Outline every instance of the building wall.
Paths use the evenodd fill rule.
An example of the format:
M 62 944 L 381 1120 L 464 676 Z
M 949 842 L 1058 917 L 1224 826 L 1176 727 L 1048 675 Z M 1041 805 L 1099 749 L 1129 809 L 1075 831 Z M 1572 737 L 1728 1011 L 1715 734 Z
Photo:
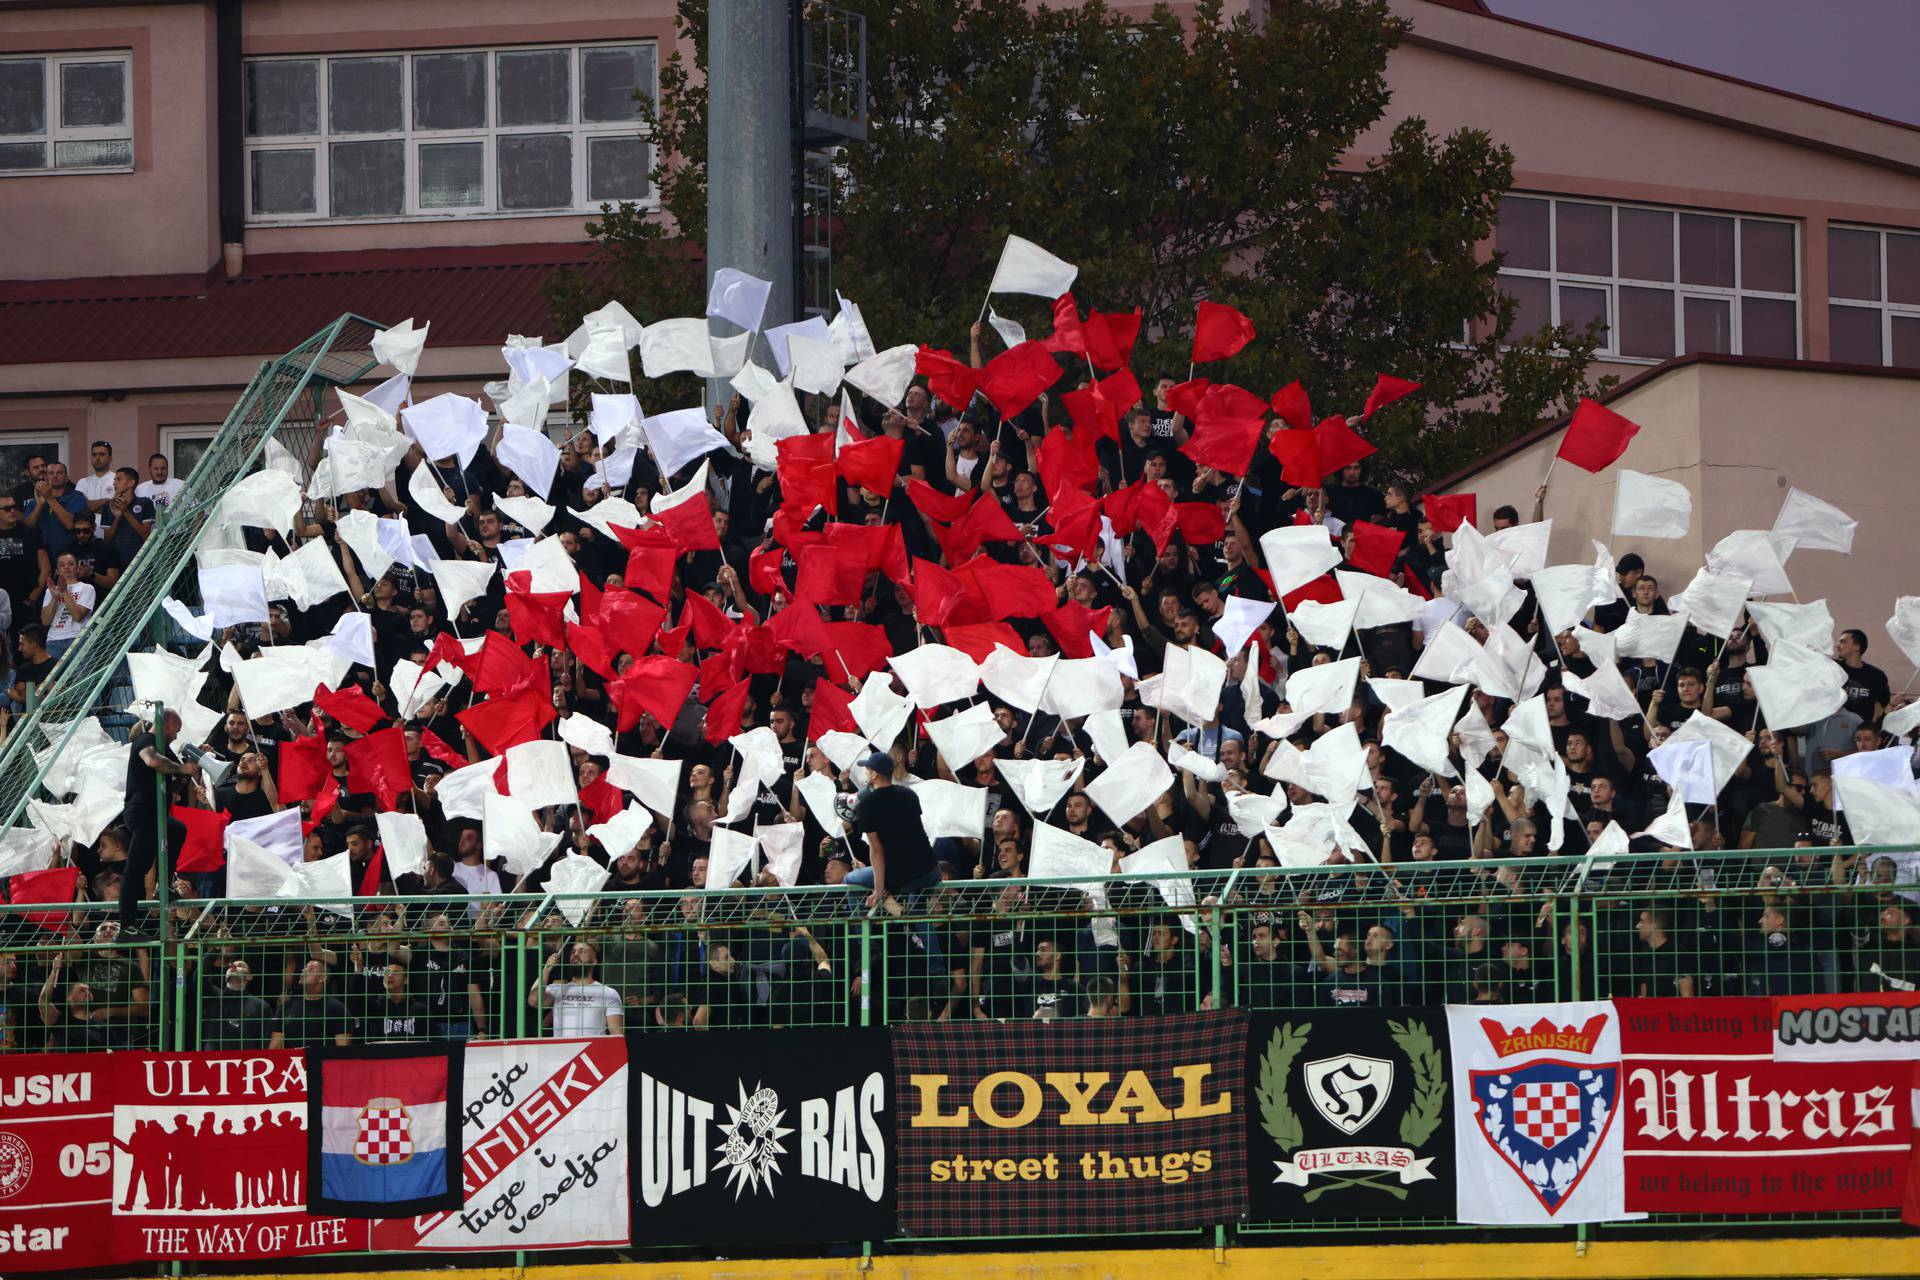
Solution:
M 1813 550 L 1795 554 L 1785 567 L 1802 603 L 1825 597 L 1838 627 L 1860 627 L 1870 638 L 1870 659 L 1889 673 L 1896 690 L 1915 670 L 1885 635 L 1895 597 L 1915 591 L 1907 467 L 1883 464 L 1909 456 L 1920 421 L 1920 381 L 1910 376 L 1841 373 L 1703 362 L 1669 368 L 1616 396 L 1608 406 L 1641 426 L 1617 466 L 1596 476 L 1564 462 L 1553 467 L 1545 514 L 1554 520 L 1550 562 L 1592 561 L 1591 541 L 1610 539 L 1617 469 L 1628 468 L 1684 483 L 1693 496 L 1694 522 L 1688 538 L 1661 540 L 1619 536 L 1611 541 L 1614 554 L 1639 553 L 1667 596 L 1684 589 L 1712 546 L 1736 529 L 1771 529 L 1789 487 L 1798 487 L 1837 506 L 1859 521 L 1851 556 Z M 1461 480 L 1446 491 L 1475 493 L 1484 530 L 1495 507 L 1511 503 L 1525 515 L 1563 437 L 1557 430 Z

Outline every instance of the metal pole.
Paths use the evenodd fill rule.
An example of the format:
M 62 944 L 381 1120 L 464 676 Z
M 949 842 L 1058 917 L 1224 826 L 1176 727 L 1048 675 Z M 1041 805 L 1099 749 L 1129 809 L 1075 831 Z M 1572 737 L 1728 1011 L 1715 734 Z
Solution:
M 773 282 L 762 328 L 783 324 L 797 318 L 794 150 L 793 19 L 791 0 L 711 0 L 708 19 L 708 280 L 721 267 L 731 267 Z M 721 403 L 721 383 L 709 382 L 709 404 Z M 732 334 L 736 327 L 723 320 L 722 327 Z
M 156 882 L 156 896 L 159 902 L 160 918 L 157 935 L 163 942 L 171 937 L 171 896 L 167 854 L 169 807 L 166 775 L 155 772 L 157 825 L 154 867 Z M 164 723 L 167 712 L 164 703 L 156 703 L 154 709 L 154 727 L 156 754 L 164 758 L 170 758 L 164 736 Z

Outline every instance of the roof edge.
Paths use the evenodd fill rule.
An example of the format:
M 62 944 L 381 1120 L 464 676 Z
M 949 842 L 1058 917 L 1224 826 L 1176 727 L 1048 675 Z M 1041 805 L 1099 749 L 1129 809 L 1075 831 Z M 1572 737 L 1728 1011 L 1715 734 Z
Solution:
M 1871 376 L 1920 381 L 1920 369 L 1912 369 L 1834 362 L 1711 353 L 1694 353 L 1669 359 L 1625 381 L 1605 393 L 1591 398 L 1606 405 L 1671 373 L 1695 366 L 1711 366 L 1830 374 L 1848 376 Z M 1565 429 L 1571 420 L 1571 412 L 1531 429 L 1461 469 L 1427 486 L 1427 491 L 1444 494 L 1496 464 Z

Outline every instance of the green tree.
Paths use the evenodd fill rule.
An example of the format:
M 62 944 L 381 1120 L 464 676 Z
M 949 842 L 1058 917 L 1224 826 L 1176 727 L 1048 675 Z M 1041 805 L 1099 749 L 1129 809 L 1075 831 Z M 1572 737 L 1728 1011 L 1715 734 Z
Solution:
M 1134 371 L 1186 377 L 1194 306 L 1203 297 L 1237 306 L 1254 319 L 1260 338 L 1242 354 L 1196 372 L 1264 394 L 1297 377 L 1321 414 L 1357 412 L 1378 371 L 1423 381 L 1423 395 L 1378 414 L 1364 428 L 1387 469 L 1413 481 L 1435 480 L 1593 392 L 1586 373 L 1599 332 L 1514 335 L 1514 305 L 1496 290 L 1497 262 L 1479 255 L 1512 177 L 1512 155 L 1481 129 L 1436 136 L 1416 117 L 1385 130 L 1387 57 L 1406 28 L 1382 0 L 1271 0 L 1265 22 L 1223 17 L 1219 0 L 1204 0 L 1186 23 L 1163 5 L 1140 21 L 1091 0 L 1074 7 L 1030 8 L 1020 0 L 840 0 L 868 18 L 869 141 L 845 150 L 834 267 L 836 287 L 859 302 L 880 346 L 911 340 L 963 351 L 1006 234 L 1024 234 L 1081 267 L 1074 293 L 1081 307 L 1145 312 Z M 555 312 L 570 322 L 611 291 L 643 319 L 699 313 L 705 269 L 705 79 L 675 56 L 662 68 L 660 101 L 645 108 L 660 140 L 658 215 L 622 206 L 590 225 L 606 258 L 597 279 L 571 275 L 555 284 Z M 1044 334 L 1046 303 L 1002 295 L 994 308 Z M 705 0 L 683 0 L 679 21 L 698 51 L 705 36 Z

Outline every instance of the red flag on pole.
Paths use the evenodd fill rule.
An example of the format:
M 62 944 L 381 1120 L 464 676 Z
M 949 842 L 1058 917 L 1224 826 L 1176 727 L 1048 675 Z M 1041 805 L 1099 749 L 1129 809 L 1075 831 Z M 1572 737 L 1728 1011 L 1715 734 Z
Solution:
M 1367 399 L 1360 417 L 1364 419 L 1376 411 L 1420 389 L 1421 383 L 1400 378 L 1390 374 L 1379 373 L 1375 385 Z
M 407 755 L 403 730 L 396 726 L 369 735 L 346 745 L 345 752 L 348 763 L 348 786 L 356 791 L 373 793 L 381 811 L 393 811 L 401 795 L 412 789 L 411 767 Z
M 954 357 L 950 351 L 921 346 L 916 356 L 916 373 L 927 377 L 929 389 L 940 400 L 957 409 L 965 409 L 979 385 L 981 372 Z
M 884 496 L 892 492 L 905 442 L 901 439 L 882 435 L 866 441 L 842 447 L 836 457 L 838 475 L 850 483 Z
M 979 386 L 1003 417 L 1011 418 L 1023 411 L 1061 378 L 1061 368 L 1044 344 L 1036 340 L 1019 344 L 997 356 L 980 371 Z
M 859 732 L 858 724 L 851 712 L 852 695 L 834 684 L 823 676 L 817 679 L 812 696 L 807 733 L 809 741 L 818 740 L 821 735 L 830 731 Z
M 703 724 L 703 734 L 708 743 L 716 745 L 741 732 L 741 724 L 751 684 L 751 679 L 742 679 L 715 697 L 707 707 Z
M 217 871 L 226 865 L 224 836 L 232 817 L 227 812 L 193 808 L 176 804 L 169 807 L 171 816 L 186 828 L 186 838 L 176 855 L 175 870 L 182 873 L 207 873 Z
M 1309 397 L 1299 381 L 1295 380 L 1274 393 L 1269 401 L 1272 411 L 1291 427 L 1303 431 L 1311 430 L 1314 424 Z
M 1322 467 L 1318 434 L 1312 430 L 1299 430 L 1288 428 L 1275 431 L 1268 440 L 1269 452 L 1282 463 L 1282 481 L 1289 486 L 1313 488 L 1318 487 L 1326 474 L 1326 468 Z
M 1556 455 L 1588 471 L 1597 473 L 1617 461 L 1639 429 L 1638 425 L 1591 399 L 1583 399 L 1574 413 Z
M 323 685 L 317 686 L 312 700 L 316 710 L 333 720 L 359 733 L 366 733 L 387 718 L 385 713 L 358 685 L 347 685 L 337 691 L 331 691 Z
M 1336 415 L 1324 420 L 1315 427 L 1315 434 L 1319 448 L 1322 477 L 1336 473 L 1351 464 L 1361 460 L 1375 452 L 1375 448 L 1351 430 L 1343 417 Z
M 1191 358 L 1195 364 L 1231 357 L 1246 347 L 1256 336 L 1253 324 L 1245 314 L 1230 306 L 1203 300 L 1198 305 Z
M 1438 533 L 1453 533 L 1463 524 L 1477 524 L 1477 503 L 1475 494 L 1461 494 L 1452 495 L 1430 494 L 1422 496 L 1423 512 Z
M 278 794 L 282 804 L 296 804 L 316 797 L 333 783 L 323 735 L 317 733 L 310 736 L 295 738 L 282 744 L 278 752 Z
M 1402 531 L 1363 520 L 1356 520 L 1350 527 L 1354 535 L 1354 547 L 1351 558 L 1355 567 L 1367 573 L 1382 577 L 1387 577 L 1404 542 Z

